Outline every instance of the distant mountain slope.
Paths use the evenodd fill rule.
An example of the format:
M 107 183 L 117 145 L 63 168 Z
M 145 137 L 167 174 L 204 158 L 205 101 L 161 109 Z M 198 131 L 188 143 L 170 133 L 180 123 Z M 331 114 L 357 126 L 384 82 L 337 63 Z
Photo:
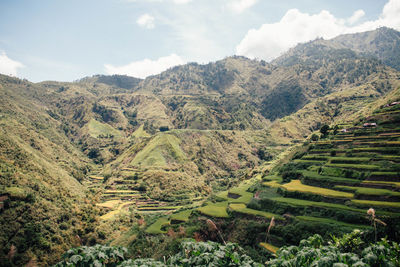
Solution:
M 50 81 L 35 83 L 0 75 L 0 167 L 1 227 L 9 227 L 0 237 L 3 249 L 0 257 L 5 260 L 13 245 L 17 246 L 20 263 L 26 263 L 32 253 L 40 264 L 51 263 L 63 249 L 76 241 L 76 234 L 83 243 L 96 242 L 106 238 L 104 233 L 93 232 L 93 226 L 86 231 L 85 224 L 95 224 L 98 210 L 91 205 L 93 200 L 128 201 L 133 205 L 131 197 L 139 195 L 147 202 L 164 201 L 163 206 L 173 209 L 190 201 L 194 204 L 212 191 L 220 191 L 251 175 L 253 168 L 274 157 L 294 142 L 298 142 L 324 124 L 334 123 L 370 113 L 369 105 L 380 104 L 400 86 L 400 72 L 382 63 L 397 51 L 398 32 L 387 29 L 380 29 L 374 32 L 339 37 L 332 41 L 319 40 L 300 45 L 272 63 L 235 56 L 204 65 L 193 63 L 173 68 L 143 80 L 121 75 L 98 75 L 70 83 Z M 357 37 L 374 45 L 366 47 L 360 45 L 350 45 Z M 91 185 L 91 179 L 97 182 L 88 192 L 87 182 Z M 38 228 L 44 236 L 32 235 Z M 32 210 L 32 216 L 24 217 L 27 210 Z M 33 227 L 24 227 L 31 222 Z
M 290 58 L 298 54 L 304 54 L 304 48 L 314 45 L 320 45 L 335 49 L 349 49 L 363 57 L 373 57 L 379 59 L 384 64 L 394 68 L 400 71 L 400 32 L 390 28 L 382 27 L 375 30 L 365 32 L 350 34 L 344 34 L 329 40 L 318 39 L 305 44 L 300 44 L 290 50 L 282 56 L 273 61 L 274 64 L 283 65 L 287 65 Z

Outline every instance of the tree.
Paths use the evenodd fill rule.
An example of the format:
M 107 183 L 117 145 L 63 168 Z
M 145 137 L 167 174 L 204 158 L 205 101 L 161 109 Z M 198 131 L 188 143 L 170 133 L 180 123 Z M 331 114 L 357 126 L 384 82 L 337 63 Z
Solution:
M 311 137 L 311 140 L 314 141 L 318 141 L 319 137 L 317 134 L 313 134 Z
M 329 126 L 325 124 L 326 125 L 323 125 L 320 129 L 321 134 L 325 136 L 328 132 L 329 128 Z

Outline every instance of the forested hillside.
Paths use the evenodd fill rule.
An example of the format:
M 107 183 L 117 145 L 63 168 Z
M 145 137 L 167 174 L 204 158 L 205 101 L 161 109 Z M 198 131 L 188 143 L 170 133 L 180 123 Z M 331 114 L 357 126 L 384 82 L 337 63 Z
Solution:
M 206 64 L 189 63 L 143 79 L 117 75 L 97 75 L 72 82 L 45 81 L 38 84 L 0 74 L 0 225 L 4 230 L 0 236 L 1 262 L 10 265 L 20 265 L 30 262 L 42 265 L 56 263 L 66 249 L 73 246 L 111 243 L 127 246 L 130 252 L 145 257 L 161 257 L 167 253 L 176 253 L 179 240 L 186 237 L 207 240 L 221 241 L 217 233 L 207 230 L 206 218 L 213 218 L 226 239 L 240 244 L 255 261 L 265 261 L 270 255 L 260 243 L 274 246 L 293 245 L 315 233 L 349 232 L 355 227 L 365 228 L 371 234 L 368 220 L 363 217 L 365 202 L 378 207 L 377 212 L 390 226 L 381 231 L 380 235 L 391 232 L 394 239 L 398 240 L 394 218 L 398 218 L 398 172 L 396 154 L 399 124 L 396 106 L 383 107 L 399 100 L 400 73 L 396 61 L 399 32 L 382 27 L 373 32 L 340 36 L 331 40 L 319 40 L 299 45 L 271 63 L 235 56 Z M 277 221 L 265 243 L 267 226 L 273 216 Z M 319 141 L 307 139 L 326 125 Z M 374 130 L 362 128 L 363 123 L 378 123 Z M 340 133 L 344 128 L 358 128 L 350 134 Z M 332 196 L 315 193 L 323 188 Z M 378 151 L 363 151 L 369 147 L 383 149 Z

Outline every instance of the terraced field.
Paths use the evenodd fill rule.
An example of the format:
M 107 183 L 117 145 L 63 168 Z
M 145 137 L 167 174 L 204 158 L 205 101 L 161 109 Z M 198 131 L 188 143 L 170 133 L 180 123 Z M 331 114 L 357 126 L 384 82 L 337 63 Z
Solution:
M 103 214 L 99 219 L 106 220 L 113 220 L 127 213 L 129 209 L 139 214 L 167 214 L 184 208 L 196 207 L 200 205 L 203 197 L 194 195 L 188 199 L 186 198 L 181 201 L 169 202 L 153 200 L 140 188 L 141 178 L 142 172 L 137 168 L 123 168 L 116 174 L 107 178 L 107 184 L 104 183 L 105 178 L 99 174 L 100 170 L 96 170 L 88 175 L 85 181 L 89 188 L 96 188 L 101 194 L 101 201 L 96 205 L 103 210 Z
M 394 107 L 378 109 L 373 115 L 353 123 L 349 122 L 336 127 L 332 126 L 326 135 L 319 140 L 307 142 L 294 153 L 288 163 L 276 168 L 269 174 L 263 177 L 260 189 L 265 188 L 265 194 L 260 194 L 260 199 L 251 201 L 249 205 L 230 204 L 231 209 L 237 210 L 254 207 L 263 212 L 285 214 L 298 221 L 303 221 L 308 223 L 334 226 L 343 229 L 370 229 L 370 222 L 367 218 L 367 210 L 372 207 L 376 210 L 376 215 L 384 221 L 400 219 L 400 104 Z M 272 242 L 261 244 L 271 251 Z M 377 123 L 376 127 L 370 127 L 367 123 Z M 271 192 L 280 194 L 274 196 Z

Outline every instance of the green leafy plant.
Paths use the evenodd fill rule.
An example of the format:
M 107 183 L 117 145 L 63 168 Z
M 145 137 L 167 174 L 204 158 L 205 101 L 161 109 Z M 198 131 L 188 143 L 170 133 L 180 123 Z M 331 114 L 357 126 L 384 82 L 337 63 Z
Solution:
M 63 256 L 63 260 L 55 265 L 55 267 L 72 266 L 79 267 L 94 266 L 92 267 L 104 266 L 111 267 L 116 266 L 121 263 L 125 260 L 125 254 L 127 253 L 127 249 L 123 247 L 115 247 L 96 245 L 91 247 L 84 246 L 68 250 Z

